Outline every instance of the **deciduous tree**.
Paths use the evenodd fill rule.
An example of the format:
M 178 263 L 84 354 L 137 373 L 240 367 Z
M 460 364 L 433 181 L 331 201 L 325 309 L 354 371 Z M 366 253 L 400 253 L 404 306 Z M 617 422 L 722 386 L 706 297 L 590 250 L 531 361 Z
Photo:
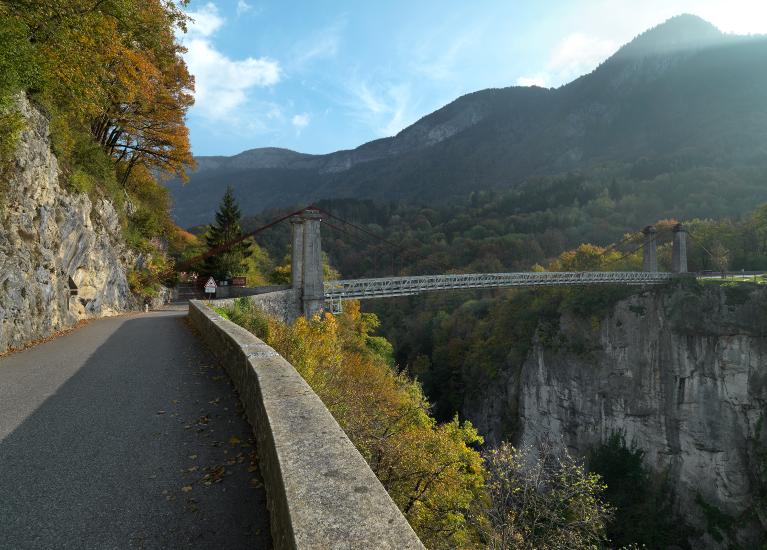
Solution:
M 605 527 L 612 515 L 612 510 L 602 497 L 605 486 L 598 475 L 586 472 L 585 468 L 571 456 L 564 444 L 555 445 L 548 441 L 542 441 L 535 447 L 516 448 L 506 443 L 486 454 L 487 496 L 479 519 L 488 547 L 494 550 L 517 549 L 559 550 L 564 549 L 598 549 L 605 540 Z

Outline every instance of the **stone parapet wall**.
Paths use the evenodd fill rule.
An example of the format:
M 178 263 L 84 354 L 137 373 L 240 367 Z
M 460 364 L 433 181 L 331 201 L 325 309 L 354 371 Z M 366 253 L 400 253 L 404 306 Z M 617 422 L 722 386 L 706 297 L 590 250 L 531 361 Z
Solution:
M 194 300 L 189 303 L 190 320 L 227 371 L 238 390 L 257 439 L 261 470 L 266 485 L 274 547 L 280 549 L 420 549 L 425 548 L 368 465 L 321 401 L 291 364 L 263 342 L 243 328 L 221 317 L 200 301 Z M 287 299 L 284 295 L 274 301 L 285 303 Z
M 259 290 L 257 289 L 239 289 L 243 292 L 239 297 L 248 297 L 252 303 L 256 305 L 267 314 L 289 324 L 301 315 L 301 302 L 299 296 L 299 291 L 283 286 L 277 286 L 273 287 L 261 287 L 269 289 L 279 289 L 263 293 L 248 293 L 247 290 Z M 220 299 L 214 301 L 217 307 L 226 307 L 232 305 L 236 297 Z

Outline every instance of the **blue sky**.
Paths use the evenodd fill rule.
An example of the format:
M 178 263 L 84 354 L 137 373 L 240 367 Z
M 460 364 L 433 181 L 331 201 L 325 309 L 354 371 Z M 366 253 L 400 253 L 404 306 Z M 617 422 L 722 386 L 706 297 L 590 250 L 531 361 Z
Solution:
M 188 50 L 184 57 L 196 79 L 196 103 L 187 117 L 195 155 L 230 155 L 255 147 L 278 146 L 309 153 L 323 153 L 354 147 L 376 138 L 390 136 L 461 95 L 484 88 L 523 85 L 559 86 L 589 71 L 639 33 L 679 13 L 696 13 L 725 31 L 742 34 L 767 32 L 767 3 L 763 0 L 548 0 L 527 1 L 495 0 L 272 0 L 194 0 L 187 9 L 194 21 L 182 39 Z

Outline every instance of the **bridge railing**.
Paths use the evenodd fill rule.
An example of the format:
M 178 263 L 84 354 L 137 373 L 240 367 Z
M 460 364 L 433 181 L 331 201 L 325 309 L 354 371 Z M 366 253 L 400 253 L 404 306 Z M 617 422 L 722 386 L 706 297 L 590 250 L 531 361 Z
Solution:
M 517 272 L 512 273 L 459 274 L 415 276 L 326 281 L 324 287 L 325 297 L 329 300 L 358 299 L 412 295 L 427 291 L 458 289 L 579 285 L 610 284 L 645 285 L 663 284 L 679 275 L 665 272 Z

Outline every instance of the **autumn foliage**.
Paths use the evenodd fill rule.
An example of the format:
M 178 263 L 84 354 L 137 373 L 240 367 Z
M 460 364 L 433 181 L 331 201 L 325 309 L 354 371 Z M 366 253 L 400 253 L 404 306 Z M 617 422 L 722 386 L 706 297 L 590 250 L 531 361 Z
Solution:
M 309 320 L 302 317 L 290 325 L 266 318 L 244 298 L 225 314 L 263 338 L 293 364 L 323 401 L 374 471 L 427 547 L 451 549 L 476 547 L 478 534 L 470 520 L 472 507 L 481 493 L 484 481 L 481 455 L 474 447 L 483 440 L 469 422 L 460 423 L 457 418 L 439 425 L 429 413 L 429 406 L 419 384 L 390 366 L 391 347 L 385 340 L 371 335 L 379 322 L 374 315 L 361 313 L 357 302 L 346 302 L 344 314 L 336 317 L 329 314 Z
M 27 57 L 16 61 L 27 66 L 17 84 L 57 116 L 59 132 L 65 128 L 72 135 L 58 143 L 74 147 L 78 132 L 87 132 L 113 161 L 124 186 L 136 165 L 142 165 L 153 172 L 185 176 L 185 167 L 193 163 L 184 117 L 192 102 L 193 81 L 181 57 L 182 50 L 173 33 L 184 28 L 186 16 L 173 1 L 159 0 L 15 0 L 0 3 L 0 17 L 3 25 L 16 30 L 8 47 L 23 47 Z
M 460 423 L 457 417 L 443 424 L 436 422 L 419 384 L 393 366 L 391 346 L 385 339 L 372 335 L 379 325 L 376 315 L 361 312 L 358 302 L 345 302 L 343 315 L 298 319 L 290 326 L 265 315 L 245 297 L 218 312 L 264 339 L 294 366 L 317 393 L 371 467 L 426 546 L 431 549 L 596 548 L 604 539 L 604 530 L 612 512 L 601 497 L 604 487 L 598 476 L 587 472 L 561 445 L 542 444 L 537 447 L 518 450 L 506 443 L 481 455 L 478 449 L 484 441 L 469 422 Z
M 170 200 L 167 190 L 157 180 L 164 177 L 186 178 L 186 170 L 194 164 L 184 118 L 193 101 L 193 80 L 181 56 L 184 51 L 175 37 L 184 30 L 187 17 L 181 9 L 186 1 L 163 0 L 0 0 L 0 186 L 2 190 L 4 167 L 12 165 L 13 153 L 25 123 L 17 108 L 17 95 L 24 94 L 50 119 L 51 139 L 65 186 L 71 191 L 90 195 L 94 204 L 104 197 L 115 206 L 127 244 L 144 258 L 143 267 L 129 273 L 132 291 L 143 297 L 154 295 L 173 268 L 168 262 L 165 243 L 184 244 L 174 237 L 177 230 L 170 217 Z

